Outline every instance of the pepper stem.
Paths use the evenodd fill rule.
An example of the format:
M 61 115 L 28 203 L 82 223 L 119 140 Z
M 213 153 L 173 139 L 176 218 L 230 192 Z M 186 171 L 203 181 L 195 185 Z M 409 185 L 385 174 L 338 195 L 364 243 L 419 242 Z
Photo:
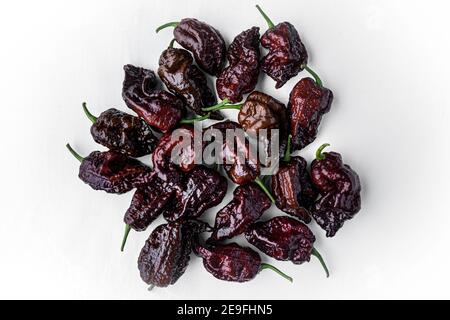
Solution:
M 83 102 L 82 105 L 84 112 L 88 118 L 89 119 L 93 122 L 91 123 L 96 123 L 98 118 L 96 117 L 88 110 L 86 102 Z
M 210 119 L 211 114 L 209 112 L 207 115 L 199 117 L 201 116 L 191 119 L 183 119 L 178 123 L 181 124 L 192 124 L 197 122 L 204 121 Z
M 291 159 L 292 140 L 292 135 L 289 135 L 287 144 L 287 148 L 285 153 L 284 160 L 285 162 L 289 162 Z
M 153 290 L 155 287 L 155 285 L 150 285 L 152 286 L 149 286 L 148 290 L 149 292 L 153 291 Z
M 293 278 L 289 276 L 277 268 L 269 264 L 263 263 L 262 262 L 260 269 L 260 271 L 267 269 L 269 269 L 277 273 L 281 276 L 286 279 L 292 283 L 293 282 Z
M 266 21 L 269 27 L 269 29 L 271 29 L 275 27 L 275 25 L 272 21 L 267 15 L 261 8 L 259 5 L 256 5 L 256 7 Z
M 238 104 L 232 105 L 234 104 L 229 104 L 231 100 L 225 99 L 222 102 L 214 106 L 203 108 L 202 111 L 209 112 L 227 109 L 233 109 L 240 110 L 243 104 Z
M 169 47 L 169 48 L 173 48 L 174 46 L 175 41 L 176 43 L 176 39 L 174 39 L 170 42 Z
M 125 231 L 121 246 L 121 252 L 124 252 L 124 250 L 128 236 L 131 230 L 131 226 L 127 224 L 126 223 Z
M 318 259 L 320 262 L 326 273 L 327 279 L 330 276 L 329 271 L 324 261 L 324 260 L 319 252 L 313 247 L 312 251 L 312 255 L 313 255 L 318 258 Z
M 75 158 L 81 162 L 85 159 L 77 153 L 70 145 L 71 144 L 67 144 L 66 147 Z
M 325 144 L 324 144 L 317 150 L 316 155 L 316 159 L 319 161 L 325 160 L 325 156 L 322 153 L 322 151 L 326 148 L 330 146 L 331 145 L 327 143 Z
M 322 88 L 323 87 L 323 83 L 322 81 L 316 72 L 310 68 L 306 65 L 303 65 L 302 68 L 312 75 L 315 80 L 315 81 L 318 86 Z
M 174 27 L 174 28 L 178 26 L 179 24 L 179 22 L 170 22 L 168 23 L 167 23 L 161 26 L 156 29 L 156 33 L 159 33 L 160 31 L 169 27 Z
M 275 203 L 275 200 L 273 196 L 264 183 L 260 178 L 258 178 L 253 181 L 266 193 L 267 197 L 268 196 L 272 203 Z

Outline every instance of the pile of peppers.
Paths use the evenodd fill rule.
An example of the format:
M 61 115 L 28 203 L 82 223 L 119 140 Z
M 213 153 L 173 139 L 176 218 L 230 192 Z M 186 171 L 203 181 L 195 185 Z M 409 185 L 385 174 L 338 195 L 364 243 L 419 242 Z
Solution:
M 353 218 L 361 210 L 361 184 L 358 174 L 335 152 L 324 152 L 330 144 L 321 145 L 312 164 L 297 153 L 316 140 L 322 119 L 331 109 L 334 93 L 325 87 L 319 76 L 309 67 L 308 53 L 295 26 L 288 22 L 275 24 L 258 5 L 257 7 L 269 27 L 261 36 L 259 27 L 253 26 L 238 34 L 228 47 L 219 31 L 207 23 L 191 18 L 164 24 L 156 32 L 173 27 L 173 39 L 161 54 L 157 72 L 131 65 L 125 65 L 122 95 L 125 104 L 136 116 L 111 107 L 96 117 L 83 103 L 84 114 L 91 123 L 90 130 L 93 140 L 107 149 L 82 156 L 69 145 L 68 149 L 80 163 L 79 178 L 93 189 L 116 195 L 134 191 L 130 206 L 124 212 L 125 232 L 121 248 L 123 252 L 130 231 L 144 232 L 161 216 L 167 222 L 153 229 L 139 256 L 138 267 L 142 280 L 152 288 L 174 285 L 186 271 L 193 255 L 202 259 L 205 270 L 217 279 L 243 283 L 253 279 L 263 270 L 269 269 L 292 282 L 292 278 L 265 260 L 265 256 L 299 265 L 310 261 L 311 256 L 316 257 L 329 277 L 329 270 L 315 245 L 316 237 L 307 225 L 313 221 L 326 232 L 326 237 L 334 237 L 347 221 Z M 224 142 L 217 157 L 233 160 L 221 166 L 197 164 L 194 144 L 180 150 L 181 141 L 172 136 L 175 129 L 193 138 L 196 128 L 192 124 L 205 120 L 220 121 L 203 130 L 224 134 L 229 129 L 244 129 L 247 136 Z M 279 169 L 270 176 L 261 177 L 262 163 L 250 156 L 248 138 L 266 129 L 279 129 L 280 148 L 269 152 L 278 152 L 281 159 Z M 300 79 L 285 103 L 255 89 L 262 72 L 276 81 L 275 87 L 279 89 L 305 69 L 312 76 Z M 237 121 L 226 120 L 219 111 L 226 109 L 239 110 Z M 208 210 L 216 213 L 214 227 L 201 220 Z M 286 214 L 269 219 L 263 216 L 275 206 Z M 240 234 L 249 242 L 247 246 L 233 242 Z M 222 204 L 229 189 L 234 189 L 230 203 Z M 208 81 L 208 75 L 216 78 L 215 87 L 218 97 Z M 151 165 L 147 165 L 136 158 L 150 159 Z M 175 162 L 171 157 L 176 150 L 179 161 Z M 243 160 L 237 156 L 238 151 L 248 156 Z M 208 143 L 201 141 L 201 151 Z M 268 51 L 262 56 L 261 46 Z M 237 152 L 230 144 L 237 146 Z

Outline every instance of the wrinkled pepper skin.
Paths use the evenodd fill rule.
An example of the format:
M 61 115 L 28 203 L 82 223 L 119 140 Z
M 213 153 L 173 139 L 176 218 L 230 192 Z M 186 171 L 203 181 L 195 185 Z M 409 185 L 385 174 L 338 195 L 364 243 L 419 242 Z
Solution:
M 233 139 L 234 145 L 231 145 L 231 141 L 227 141 L 226 137 L 227 135 L 227 130 L 234 130 L 238 129 L 243 130 L 242 126 L 235 122 L 230 121 L 226 121 L 210 126 L 206 131 L 213 129 L 217 130 L 221 132 L 224 140 L 220 156 L 223 160 L 223 166 L 229 177 L 233 182 L 239 185 L 242 185 L 253 181 L 260 176 L 261 171 L 260 169 L 260 165 L 254 155 L 250 151 L 250 145 L 248 140 L 244 137 L 243 141 L 241 137 L 237 136 Z M 240 154 L 245 156 L 239 156 Z M 230 159 L 227 162 L 226 159 Z
M 330 111 L 333 100 L 333 94 L 331 90 L 318 86 L 314 80 L 310 78 L 304 78 L 294 87 L 290 95 L 290 99 L 288 107 L 288 112 L 290 120 L 290 133 L 293 138 L 293 150 L 299 150 L 304 148 L 315 140 L 317 136 L 319 126 L 323 116 Z
M 258 222 L 252 226 L 245 234 L 246 240 L 267 255 L 281 261 L 290 261 L 296 264 L 301 264 L 308 261 L 309 263 L 315 241 L 315 237 L 309 228 L 304 224 L 290 217 L 277 217 L 265 222 Z
M 306 49 L 300 38 L 298 32 L 293 25 L 288 22 L 284 22 L 268 30 L 261 38 L 261 45 L 270 51 L 262 60 L 262 71 L 264 72 L 277 82 L 275 87 L 278 89 L 282 87 L 287 81 L 296 76 L 303 70 L 302 67 L 308 63 L 308 54 Z
M 190 53 L 183 49 L 169 48 L 162 53 L 160 58 L 158 74 L 160 78 L 164 83 L 170 92 L 180 97 L 184 102 L 195 114 L 203 116 L 208 114 L 201 109 L 217 105 L 217 100 L 214 93 L 208 86 L 206 77 L 202 71 L 197 68 L 193 63 L 193 59 Z M 222 120 L 223 118 L 217 111 L 211 114 L 212 119 Z
M 112 151 L 104 152 L 95 151 L 83 160 L 80 166 L 79 173 L 79 178 L 95 190 L 100 190 L 114 194 L 121 194 L 126 193 L 135 188 L 138 188 L 147 184 L 152 174 L 151 169 L 136 159 L 130 158 L 123 154 Z
M 246 282 L 255 278 L 260 271 L 261 265 L 261 259 L 258 253 L 247 247 L 242 247 L 235 243 L 230 244 L 215 246 L 211 248 L 196 246 L 194 251 L 199 257 L 203 258 L 203 263 L 206 270 L 218 279 L 233 282 Z
M 181 182 L 180 174 L 174 170 L 165 174 L 154 171 L 148 185 L 138 189 L 135 193 L 130 206 L 125 215 L 124 222 L 136 231 L 145 231 L 151 224 L 155 220 L 161 215 L 168 204 L 168 202 L 174 199 L 174 194 Z
M 149 285 L 160 287 L 165 287 L 175 284 L 178 279 L 183 275 L 188 265 L 192 248 L 198 234 L 205 231 L 207 227 L 206 224 L 196 221 L 188 221 L 186 222 L 175 222 L 159 226 L 153 231 L 142 250 L 138 260 L 138 266 L 142 280 Z
M 192 18 L 187 18 L 182 20 L 174 30 L 174 36 L 176 40 L 182 47 L 191 52 L 192 52 L 198 65 L 207 73 L 214 76 L 218 75 L 222 69 L 226 54 L 226 47 L 224 39 L 216 29 L 206 23 L 197 20 Z
M 175 132 L 169 132 L 163 135 L 154 151 L 152 156 L 154 169 L 156 171 L 160 171 L 165 172 L 178 169 L 184 172 L 191 172 L 195 167 L 195 147 L 194 134 L 195 130 L 193 126 L 183 125 L 176 129 L 176 134 L 183 138 L 176 139 L 172 134 Z M 186 145 L 186 148 L 182 148 L 184 139 L 190 139 L 191 143 L 190 146 Z M 174 163 L 172 157 L 172 152 L 176 152 L 174 150 L 178 151 L 175 155 L 178 163 Z
M 260 188 L 254 184 L 248 184 L 243 186 L 239 186 L 234 192 L 234 196 L 232 201 L 218 212 L 216 216 L 214 230 L 208 242 L 212 243 L 223 240 L 232 238 L 245 232 L 249 226 L 258 220 L 262 216 L 264 212 L 270 208 L 271 204 L 270 200 Z
M 91 128 L 91 134 L 95 142 L 96 142 L 114 151 L 120 152 L 132 157 L 141 157 L 150 154 L 154 150 L 157 140 L 150 128 L 144 121 L 139 118 L 115 109 L 109 109 L 101 114 Z
M 217 91 L 219 96 L 222 100 L 228 99 L 232 103 L 236 103 L 242 101 L 243 95 L 252 92 L 255 88 L 257 84 L 260 71 L 260 59 L 259 38 L 260 40 L 259 28 L 254 27 L 243 32 L 237 36 L 229 47 L 227 56 L 229 63 L 229 67 L 225 68 L 218 78 L 216 84 Z
M 189 173 L 183 182 L 181 187 L 177 190 L 174 201 L 171 204 L 164 212 L 164 218 L 168 221 L 174 221 L 182 219 L 198 218 L 207 210 L 220 204 L 225 197 L 228 187 L 228 183 L 226 178 L 221 176 L 217 171 L 203 166 L 197 166 L 193 171 Z
M 124 100 L 128 107 L 139 115 L 146 123 L 164 133 L 169 131 L 176 127 L 179 122 L 185 114 L 185 106 L 182 100 L 168 92 L 160 90 L 154 90 L 156 86 L 152 81 L 157 78 L 152 71 L 128 65 L 124 67 L 125 77 L 122 95 Z
M 307 161 L 301 157 L 293 157 L 290 162 L 281 164 L 279 170 L 271 179 L 271 184 L 272 192 L 276 200 L 276 205 L 280 210 L 298 218 L 307 223 L 311 222 L 309 211 L 315 200 L 317 199 L 318 193 L 314 188 L 311 182 L 310 174 L 307 170 Z
M 319 191 L 322 197 L 316 202 L 311 211 L 313 217 L 320 227 L 326 231 L 327 237 L 333 237 L 346 221 L 353 218 L 361 209 L 361 186 L 359 177 L 356 172 L 352 170 L 350 166 L 343 164 L 342 158 L 340 154 L 333 152 L 323 153 L 325 160 L 314 160 L 311 167 L 311 179 L 313 184 Z

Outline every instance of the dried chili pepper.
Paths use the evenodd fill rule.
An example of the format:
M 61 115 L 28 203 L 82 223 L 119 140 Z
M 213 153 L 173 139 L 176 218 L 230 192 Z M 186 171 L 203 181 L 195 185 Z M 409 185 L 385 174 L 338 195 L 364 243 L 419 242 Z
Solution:
M 318 192 L 313 187 L 311 181 L 309 172 L 307 170 L 307 161 L 301 157 L 290 157 L 290 147 L 288 147 L 285 158 L 278 171 L 271 179 L 271 185 L 272 191 L 276 200 L 275 205 L 281 210 L 302 220 L 308 224 L 311 220 L 309 210 L 318 196 Z
M 288 22 L 281 23 L 275 26 L 268 16 L 262 10 L 258 5 L 257 8 L 269 25 L 269 30 L 261 37 L 261 45 L 270 51 L 263 59 L 261 69 L 264 72 L 277 82 L 276 89 L 281 88 L 287 81 L 296 76 L 300 72 L 307 67 L 308 59 L 308 54 L 306 49 L 300 38 L 298 32 L 294 26 Z
M 113 151 L 101 152 L 97 151 L 93 152 L 88 156 L 84 158 L 74 151 L 68 143 L 66 146 L 75 158 L 81 162 L 79 173 L 79 178 L 95 190 L 101 190 L 108 193 L 121 194 L 128 192 L 135 188 L 138 188 L 147 184 L 151 175 L 151 169 L 136 159 L 127 157 L 126 155 Z
M 333 100 L 333 94 L 331 90 L 324 88 L 320 79 L 317 76 L 315 81 L 310 78 L 305 78 L 299 81 L 290 94 L 290 100 L 288 106 L 288 112 L 290 120 L 290 132 L 293 138 L 293 146 L 294 150 L 302 149 L 311 143 L 315 140 L 318 132 L 318 128 L 322 119 L 323 115 L 330 111 Z
M 243 95 L 252 92 L 255 88 L 257 84 L 260 70 L 259 28 L 254 27 L 243 32 L 237 36 L 229 47 L 227 56 L 230 65 L 222 71 L 217 80 L 216 86 L 219 97 L 223 100 L 227 99 L 233 103 L 237 103 L 243 99 Z
M 83 103 L 83 108 L 87 116 L 93 123 L 90 131 L 94 141 L 114 151 L 120 152 L 132 157 L 141 157 L 150 154 L 154 148 L 157 140 L 150 128 L 144 121 L 139 118 L 115 109 L 110 109 L 104 112 L 98 117 L 96 117 L 90 113 L 85 103 Z
M 309 228 L 304 224 L 290 217 L 277 217 L 265 222 L 258 222 L 249 228 L 245 235 L 249 243 L 250 243 L 269 256 L 282 261 L 290 261 L 296 264 L 302 264 L 310 261 L 311 254 L 316 256 L 321 263 L 328 277 L 329 277 L 329 272 L 320 253 L 314 247 L 315 237 Z
M 139 68 L 129 65 L 124 66 L 125 76 L 122 95 L 124 100 L 128 107 L 134 111 L 151 126 L 156 128 L 165 133 L 175 128 L 185 114 L 185 107 L 183 101 L 177 97 L 165 91 L 159 90 L 155 90 L 155 86 L 156 77 L 152 71 Z
M 311 168 L 311 178 L 314 185 L 319 191 L 322 197 L 318 200 L 312 208 L 311 213 L 316 222 L 326 231 L 327 237 L 333 237 L 346 221 L 353 218 L 361 209 L 361 186 L 358 174 L 347 165 L 343 163 L 341 155 L 335 152 L 323 153 L 321 152 L 330 145 L 325 144 L 317 150 L 316 158 L 313 162 Z
M 215 221 L 215 225 L 211 236 L 208 242 L 215 242 L 234 237 L 245 232 L 249 226 L 258 220 L 271 205 L 270 199 L 254 184 L 248 184 L 243 186 L 239 186 L 234 192 L 234 196 L 231 202 L 217 213 Z
M 155 171 L 168 171 L 179 168 L 184 172 L 189 172 L 195 168 L 195 160 L 196 156 L 195 151 L 195 136 L 194 138 L 195 130 L 193 126 L 183 125 L 176 129 L 176 136 L 174 132 L 169 132 L 163 135 L 153 153 L 153 163 Z M 185 145 L 185 140 L 190 141 L 190 145 Z
M 226 46 L 222 36 L 217 30 L 208 24 L 192 18 L 187 18 L 177 22 L 170 22 L 159 27 L 156 31 L 157 32 L 169 27 L 174 27 L 174 36 L 177 42 L 184 48 L 192 52 L 198 65 L 206 72 L 212 75 L 218 75 L 222 69 L 226 54 Z
M 221 203 L 226 194 L 228 186 L 227 179 L 223 177 L 216 171 L 203 166 L 197 166 L 194 170 L 190 172 L 182 183 L 182 186 L 177 190 L 174 201 L 171 202 L 169 206 L 164 209 L 164 218 L 168 221 L 173 221 L 181 219 L 196 218 L 200 217 L 205 211 Z
M 292 283 L 293 279 L 281 271 L 270 264 L 262 263 L 260 255 L 253 250 L 247 247 L 242 247 L 235 243 L 230 244 L 215 246 L 208 248 L 198 245 L 194 246 L 194 252 L 203 259 L 203 263 L 206 270 L 218 279 L 226 281 L 237 282 L 246 282 L 254 279 L 258 273 L 265 269 L 271 269 Z
M 152 286 L 165 287 L 172 285 L 183 275 L 188 265 L 194 242 L 198 234 L 207 230 L 207 225 L 201 222 L 192 220 L 184 222 L 174 222 L 157 227 L 152 233 L 146 242 L 140 254 L 138 261 L 138 266 L 142 280 L 146 283 Z
M 159 76 L 169 90 L 174 94 L 180 97 L 191 110 L 196 114 L 202 116 L 208 115 L 202 109 L 216 104 L 217 100 L 214 93 L 208 86 L 206 76 L 193 63 L 193 58 L 187 50 L 170 47 L 163 52 L 160 58 L 158 72 Z M 209 114 L 211 119 L 221 120 L 224 118 L 217 112 Z
M 134 195 L 130 206 L 125 215 L 124 220 L 126 225 L 121 247 L 121 251 L 123 251 L 130 231 L 133 229 L 136 231 L 144 231 L 149 227 L 151 223 L 159 217 L 167 206 L 170 200 L 174 200 L 175 193 L 179 188 L 181 184 L 181 176 L 177 171 L 173 170 L 165 173 L 159 172 L 153 172 L 146 186 L 137 189 Z

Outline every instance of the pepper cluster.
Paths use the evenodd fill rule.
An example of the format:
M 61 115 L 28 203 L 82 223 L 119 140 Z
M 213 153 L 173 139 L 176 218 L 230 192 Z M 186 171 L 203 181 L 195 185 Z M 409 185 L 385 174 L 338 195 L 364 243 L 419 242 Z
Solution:
M 333 237 L 346 221 L 353 218 L 361 209 L 361 187 L 358 174 L 342 161 L 341 155 L 335 152 L 323 153 L 328 144 L 320 147 L 310 167 L 304 157 L 292 155 L 315 141 L 322 118 L 331 109 L 333 94 L 308 65 L 308 53 L 295 27 L 288 21 L 275 25 L 261 9 L 257 6 L 270 28 L 260 37 L 259 27 L 252 27 L 238 35 L 227 48 L 221 33 L 207 23 L 191 18 L 165 24 L 156 30 L 174 27 L 174 39 L 160 57 L 158 72 L 126 64 L 122 95 L 125 103 L 137 116 L 114 109 L 109 109 L 96 118 L 83 103 L 84 114 L 92 121 L 91 134 L 94 140 L 110 150 L 93 152 L 84 158 L 68 145 L 68 150 L 80 161 L 79 178 L 93 189 L 115 194 L 121 194 L 136 190 L 124 217 L 125 233 L 121 248 L 123 252 L 130 231 L 144 232 L 160 216 L 168 222 L 153 229 L 139 256 L 138 265 L 142 280 L 151 286 L 164 287 L 175 284 L 186 271 L 192 252 L 203 260 L 204 268 L 217 279 L 239 282 L 252 281 L 261 270 L 270 269 L 288 280 L 293 280 L 277 268 L 263 261 L 261 255 L 252 248 L 224 242 L 242 234 L 248 242 L 262 253 L 279 261 L 290 261 L 295 264 L 309 263 L 311 255 L 316 256 L 329 276 L 328 268 L 314 245 L 316 237 L 307 225 L 314 219 L 326 232 L 327 237 Z M 225 160 L 223 167 L 228 179 L 216 167 L 196 162 L 195 129 L 193 123 L 208 120 L 222 121 L 201 130 L 205 133 L 225 135 L 229 129 L 243 129 L 247 135 L 223 142 L 215 157 Z M 280 148 L 269 152 L 277 152 L 282 159 L 278 171 L 271 176 L 261 177 L 263 163 L 251 155 L 249 138 L 266 129 L 279 129 Z M 286 104 L 261 91 L 255 91 L 261 71 L 276 81 L 277 89 L 304 70 L 308 71 L 314 78 L 303 78 L 294 87 Z M 214 227 L 200 220 L 205 212 L 222 204 L 229 187 L 229 180 L 236 184 L 232 200 L 216 212 Z M 273 204 L 289 216 L 278 216 L 269 220 L 261 219 Z M 239 109 L 237 122 L 224 119 L 219 110 Z M 206 73 L 217 78 L 216 87 L 221 103 L 210 87 Z M 183 141 L 173 135 L 175 129 L 180 134 L 191 138 L 191 144 L 182 148 Z M 148 166 L 135 158 L 148 156 L 153 165 Z M 260 45 L 269 51 L 261 58 Z M 201 140 L 200 150 L 204 150 L 209 144 Z M 175 42 L 184 48 L 174 48 Z

